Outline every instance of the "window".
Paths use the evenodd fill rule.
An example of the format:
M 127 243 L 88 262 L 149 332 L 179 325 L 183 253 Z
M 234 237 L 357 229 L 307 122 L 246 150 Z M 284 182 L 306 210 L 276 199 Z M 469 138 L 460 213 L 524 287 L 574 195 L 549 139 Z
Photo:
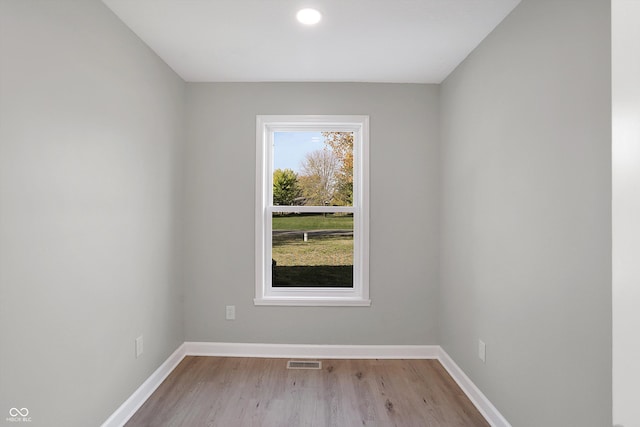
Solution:
M 368 116 L 257 116 L 256 237 L 256 305 L 329 305 L 370 306 L 368 280 Z

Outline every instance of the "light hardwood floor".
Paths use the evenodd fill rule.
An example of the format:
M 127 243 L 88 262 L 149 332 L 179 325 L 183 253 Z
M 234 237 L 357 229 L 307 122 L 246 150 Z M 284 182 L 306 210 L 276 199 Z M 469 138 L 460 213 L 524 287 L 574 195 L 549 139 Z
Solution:
M 472 427 L 489 425 L 437 360 L 322 360 L 322 370 L 286 370 L 286 359 L 207 357 L 187 356 L 129 421 L 125 427 L 149 426 L 158 427 L 169 426 L 198 427 L 202 426 L 239 427 L 247 426 L 264 427 L 332 426 L 341 427 L 361 426 Z

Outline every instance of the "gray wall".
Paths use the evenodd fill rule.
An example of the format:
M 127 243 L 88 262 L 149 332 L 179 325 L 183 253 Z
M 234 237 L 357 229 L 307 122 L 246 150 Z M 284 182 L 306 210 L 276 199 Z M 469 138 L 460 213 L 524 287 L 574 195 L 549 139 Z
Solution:
M 432 85 L 354 84 L 187 84 L 188 144 L 186 154 L 186 184 L 185 285 L 186 339 L 192 341 L 338 344 L 436 344 L 437 294 L 438 196 L 438 87 Z M 370 178 L 371 182 L 370 215 L 370 281 L 371 307 L 292 307 L 254 306 L 255 127 L 257 114 L 361 114 L 370 116 Z M 224 307 L 229 304 L 237 305 L 236 321 L 225 321 Z
M 176 202 L 183 123 L 184 84 L 99 1 L 49 1 L 1 0 L 0 7 L 0 337 L 0 415 L 3 422 L 11 407 L 29 408 L 33 426 L 99 426 L 183 341 L 181 293 L 177 278 Z M 134 338 L 144 333 L 145 351 L 140 359 L 135 359 Z
M 441 154 L 442 185 L 442 229 L 440 298 L 441 344 L 514 426 L 611 426 L 611 176 L 610 1 L 524 0 L 441 86 L 442 145 Z M 487 360 L 485 365 L 477 357 L 479 337 L 487 343 Z
M 640 2 L 636 0 L 614 0 L 612 4 L 613 42 L 612 62 L 613 69 L 613 219 L 613 423 L 630 427 L 640 424 L 640 406 L 638 402 L 638 385 L 640 381 L 640 341 L 638 337 L 640 329 L 640 264 L 638 260 L 640 252 L 640 180 L 640 57 L 637 53 L 640 49 Z

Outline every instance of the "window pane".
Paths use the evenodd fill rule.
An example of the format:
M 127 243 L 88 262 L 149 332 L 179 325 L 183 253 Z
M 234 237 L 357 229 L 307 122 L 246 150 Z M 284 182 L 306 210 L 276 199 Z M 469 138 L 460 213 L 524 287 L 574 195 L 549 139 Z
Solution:
M 320 287 L 353 288 L 353 216 L 349 214 L 337 214 L 274 214 L 272 218 L 272 287 Z
M 353 132 L 274 132 L 273 137 L 273 205 L 336 206 L 353 206 Z

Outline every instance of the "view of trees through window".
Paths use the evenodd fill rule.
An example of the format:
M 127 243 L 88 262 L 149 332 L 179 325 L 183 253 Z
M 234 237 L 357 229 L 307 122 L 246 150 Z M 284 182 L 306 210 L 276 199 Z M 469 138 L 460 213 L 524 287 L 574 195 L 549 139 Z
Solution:
M 353 287 L 353 254 L 354 250 L 353 231 L 353 213 L 336 211 L 338 212 L 279 212 L 272 215 L 272 287 Z M 273 206 L 346 207 L 353 206 L 353 152 L 354 132 L 274 132 Z

